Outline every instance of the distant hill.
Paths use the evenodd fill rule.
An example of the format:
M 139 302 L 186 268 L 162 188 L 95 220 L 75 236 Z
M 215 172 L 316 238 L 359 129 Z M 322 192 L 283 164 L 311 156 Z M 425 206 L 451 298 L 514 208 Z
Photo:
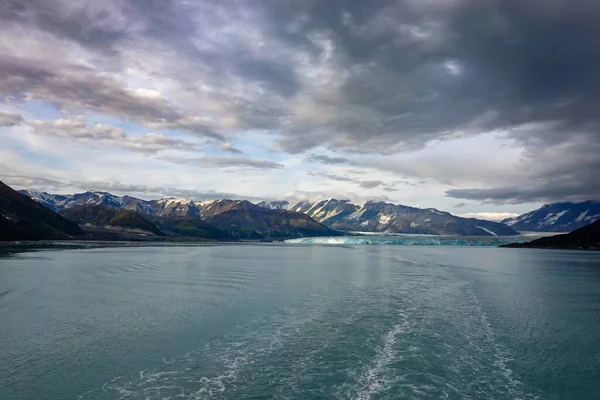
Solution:
M 71 239 L 78 236 L 83 235 L 81 228 L 76 224 L 64 218 L 30 198 L 19 193 L 0 181 L 0 240 L 40 240 Z
M 152 220 L 162 232 L 172 236 L 179 236 L 195 238 L 202 238 L 218 240 L 231 240 L 235 238 L 226 232 L 208 223 L 197 217 L 175 216 L 177 217 L 160 217 Z
M 575 203 L 571 202 L 567 202 L 547 204 L 539 209 L 526 213 L 514 218 L 505 219 L 502 222 L 518 231 L 523 232 L 529 231 L 534 232 L 569 232 L 580 228 L 590 224 L 600 218 L 600 201 L 596 200 Z
M 63 217 L 78 224 L 83 227 L 100 228 L 110 230 L 118 230 L 145 233 L 158 236 L 166 236 L 154 224 L 146 219 L 136 211 L 126 210 L 122 210 L 111 206 L 99 205 L 86 205 L 66 209 L 59 212 Z
M 546 237 L 541 238 L 527 243 L 515 243 L 501 246 L 501 247 L 522 248 L 566 249 L 581 250 L 600 250 L 600 219 L 598 221 L 569 233 Z

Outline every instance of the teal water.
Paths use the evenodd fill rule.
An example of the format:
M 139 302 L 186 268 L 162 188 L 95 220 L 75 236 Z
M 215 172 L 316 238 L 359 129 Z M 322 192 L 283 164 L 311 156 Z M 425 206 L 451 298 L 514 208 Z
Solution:
M 0 259 L 0 399 L 393 399 L 600 399 L 600 253 L 482 247 L 251 244 L 222 246 L 117 248 L 41 251 L 14 254 Z

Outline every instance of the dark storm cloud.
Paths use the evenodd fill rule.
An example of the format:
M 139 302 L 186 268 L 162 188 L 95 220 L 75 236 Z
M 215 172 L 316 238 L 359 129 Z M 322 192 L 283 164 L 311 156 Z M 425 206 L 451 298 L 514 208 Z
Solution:
M 30 26 L 88 47 L 117 50 L 118 43 L 147 38 L 169 43 L 183 62 L 196 62 L 222 85 L 258 83 L 263 94 L 255 100 L 240 98 L 226 105 L 243 126 L 279 128 L 284 135 L 283 146 L 294 153 L 323 143 L 362 152 L 385 152 L 393 149 L 411 149 L 458 131 L 474 132 L 537 122 L 561 122 L 566 133 L 573 126 L 591 129 L 599 122 L 597 110 L 600 88 L 600 23 L 600 2 L 581 0 L 575 5 L 566 1 L 469 0 L 416 2 L 412 1 L 265 2 L 254 8 L 230 0 L 221 3 L 164 1 L 101 2 L 35 1 L 10 1 L 1 14 L 7 22 Z M 37 65 L 38 71 L 13 59 L 13 67 L 19 67 L 21 78 L 39 83 L 58 98 L 78 96 L 85 107 L 111 107 L 151 120 L 161 117 L 167 123 L 182 117 L 160 100 L 132 99 L 130 94 L 114 89 L 114 83 L 89 74 L 73 81 Z M 328 69 L 332 71 L 322 83 L 317 75 L 302 70 L 303 61 L 308 69 Z M 244 42 L 245 28 L 263 43 Z M 311 105 L 297 114 L 291 112 L 304 100 Z M 118 68 L 107 59 L 106 69 Z M 229 33 L 235 20 L 236 35 Z M 213 38 L 223 30 L 223 39 Z M 278 105 L 268 100 L 285 100 Z M 304 133 L 297 142 L 298 129 Z
M 484 129 L 503 128 L 534 122 L 559 121 L 564 125 L 563 136 L 574 127 L 593 128 L 598 122 L 597 108 L 600 90 L 600 23 L 600 3 L 590 0 L 573 3 L 561 1 L 472 1 L 392 2 L 300 2 L 297 9 L 282 5 L 271 22 L 280 33 L 299 15 L 305 15 L 307 22 L 286 37 L 296 46 L 310 46 L 309 35 L 316 31 L 329 32 L 338 62 L 337 68 L 349 75 L 341 84 L 333 111 L 342 112 L 344 107 L 357 109 L 356 117 L 330 121 L 339 132 L 332 142 L 353 148 L 366 144 L 364 151 L 383 150 L 383 146 L 401 144 L 410 148 L 452 132 L 463 130 L 477 132 Z
M 509 130 L 516 146 L 524 148 L 522 176 L 505 185 L 480 189 L 450 190 L 448 195 L 497 202 L 541 201 L 593 197 L 600 195 L 597 148 L 600 141 L 600 100 L 600 2 L 589 0 L 575 3 L 562 1 L 464 1 L 341 2 L 297 3 L 301 11 L 284 6 L 276 9 L 274 28 L 296 46 L 310 47 L 310 33 L 317 31 L 329 32 L 336 59 L 336 70 L 347 73 L 335 92 L 335 103 L 315 95 L 312 99 L 333 117 L 328 121 L 329 135 L 316 122 L 307 135 L 290 135 L 281 142 L 292 153 L 318 145 L 328 145 L 361 153 L 386 152 L 418 148 L 431 140 L 466 136 L 488 130 Z M 298 28 L 290 32 L 283 21 L 291 24 L 297 13 L 306 16 Z M 539 149 L 548 149 L 552 153 L 540 158 Z

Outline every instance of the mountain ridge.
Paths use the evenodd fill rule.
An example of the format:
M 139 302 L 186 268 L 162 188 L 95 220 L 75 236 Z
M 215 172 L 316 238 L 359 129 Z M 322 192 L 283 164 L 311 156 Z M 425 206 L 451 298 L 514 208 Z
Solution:
M 501 222 L 519 231 L 544 232 L 570 232 L 590 224 L 599 219 L 600 219 L 600 200 L 588 200 L 580 202 L 562 202 L 546 204 L 540 208 L 520 215 L 516 217 L 502 220 Z
M 498 222 L 459 217 L 447 212 L 431 208 L 425 209 L 379 201 L 367 201 L 362 204 L 355 204 L 348 200 L 339 200 L 333 198 L 316 202 L 305 201 L 294 204 L 283 202 L 261 202 L 257 204 L 266 207 L 284 208 L 305 213 L 317 221 L 336 230 L 356 232 L 424 234 L 466 236 L 506 236 L 519 234 L 515 230 Z
M 248 239 L 252 240 L 292 238 L 310 236 L 336 236 L 341 234 L 315 221 L 307 215 L 286 210 L 269 210 L 255 205 L 246 200 L 230 200 L 196 201 L 180 198 L 166 198 L 154 200 L 144 200 L 129 196 L 117 196 L 107 192 L 90 191 L 71 195 L 57 195 L 29 190 L 24 190 L 20 192 L 29 196 L 48 208 L 67 215 L 69 210 L 95 206 L 107 207 L 137 213 L 156 224 L 156 228 L 170 232 L 176 235 L 188 237 L 200 234 L 205 234 L 218 239 Z M 98 225 L 91 215 L 86 222 L 81 218 L 78 223 L 88 223 L 93 226 Z
M 359 204 L 346 200 L 329 199 L 317 201 L 300 201 L 295 203 L 284 200 L 265 201 L 254 204 L 246 200 L 231 200 L 227 199 L 196 201 L 188 199 L 166 198 L 155 200 L 144 200 L 129 196 L 118 196 L 105 192 L 88 192 L 72 195 L 54 195 L 47 193 L 24 190 L 23 193 L 28 194 L 48 207 L 59 209 L 72 207 L 78 204 L 108 204 L 125 209 L 131 209 L 152 217 L 161 216 L 175 217 L 182 216 L 209 219 L 232 208 L 245 209 L 247 213 L 259 213 L 255 207 L 272 210 L 298 212 L 308 216 L 317 222 L 335 231 L 382 233 L 402 233 L 471 236 L 517 235 L 518 231 L 498 222 L 461 217 L 433 208 L 419 208 L 398 204 L 374 201 L 369 201 Z M 216 219 L 214 223 L 224 228 L 223 216 Z M 260 224 L 263 230 L 269 231 L 264 224 Z M 234 218 L 235 213 L 230 213 L 230 218 Z

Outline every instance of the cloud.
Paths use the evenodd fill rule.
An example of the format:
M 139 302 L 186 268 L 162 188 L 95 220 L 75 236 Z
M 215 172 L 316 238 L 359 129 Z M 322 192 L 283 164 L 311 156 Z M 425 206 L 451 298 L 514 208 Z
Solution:
M 23 120 L 22 116 L 18 114 L 0 111 L 0 127 L 8 127 L 12 126 L 19 125 L 23 122 Z
M 325 155 L 314 154 L 306 157 L 307 161 L 312 162 L 318 162 L 318 163 L 334 165 L 339 164 L 343 164 L 350 163 L 350 160 L 344 157 L 332 157 Z
M 126 134 L 122 129 L 109 126 L 105 124 L 88 124 L 81 115 L 68 118 L 51 121 L 33 121 L 28 123 L 36 133 L 71 139 L 99 144 L 103 146 L 118 147 L 129 150 L 146 154 L 155 154 L 162 151 L 169 150 L 198 151 L 197 145 L 188 141 L 173 138 L 160 134 L 152 133 L 137 137 Z
M 326 173 L 309 172 L 308 175 L 322 177 L 332 180 L 340 182 L 348 182 L 356 184 L 362 188 L 368 189 L 372 189 L 386 184 L 381 180 L 360 180 L 355 178 L 333 174 L 324 172 Z
M 222 143 L 218 145 L 218 148 L 222 151 L 231 153 L 236 154 L 242 154 L 244 153 L 240 150 L 234 147 L 230 144 L 226 143 Z
M 52 189 L 61 189 L 68 185 L 66 185 L 62 182 L 52 179 L 22 175 L 10 174 L 0 174 L 0 177 L 4 183 L 10 186 L 14 186 L 24 188 L 32 188 L 41 187 L 49 190 Z
M 287 200 L 291 203 L 302 201 L 321 201 L 325 198 L 334 198 L 342 200 L 348 200 L 359 203 L 365 201 L 383 201 L 388 202 L 392 200 L 384 195 L 363 195 L 351 192 L 343 193 L 336 193 L 320 191 L 311 191 L 295 190 L 285 195 L 284 194 L 283 199 Z M 282 197 L 278 197 L 274 199 L 264 199 L 267 200 L 281 200 Z
M 178 197 L 196 200 L 235 199 L 248 199 L 252 201 L 257 201 L 262 199 L 249 196 L 242 196 L 232 193 L 209 190 L 203 191 L 192 189 L 187 189 L 136 184 L 131 184 L 116 182 L 92 181 L 67 181 L 63 182 L 47 178 L 17 175 L 0 174 L 0 178 L 7 184 L 14 187 L 26 189 L 31 188 L 41 188 L 45 190 L 59 190 L 62 192 L 69 190 L 104 191 L 124 195 L 131 195 L 135 194 L 145 196 L 150 199 L 168 197 Z
M 575 134 L 568 140 L 560 141 L 553 145 L 546 145 L 536 141 L 537 145 L 533 145 L 527 148 L 523 154 L 519 166 L 520 173 L 514 178 L 499 182 L 487 187 L 452 189 L 445 192 L 448 197 L 480 201 L 495 204 L 516 204 L 530 202 L 578 201 L 598 198 L 600 194 L 600 178 L 597 173 L 600 169 L 600 142 L 594 142 L 591 134 Z
M 147 91 L 129 89 L 125 83 L 113 77 L 101 75 L 82 66 L 62 65 L 52 69 L 47 65 L 31 60 L 5 57 L 0 60 L 0 72 L 5 78 L 0 85 L 0 94 L 22 100 L 33 100 L 44 101 L 55 105 L 62 109 L 73 110 L 82 110 L 125 118 L 149 127 L 159 129 L 179 129 L 203 136 L 223 140 L 224 136 L 216 131 L 200 117 L 188 115 L 174 109 L 163 96 L 149 96 Z
M 493 221 L 500 221 L 509 218 L 513 218 L 518 216 L 519 214 L 515 213 L 505 212 L 478 212 L 474 213 L 469 213 L 457 214 L 457 216 L 468 218 L 474 218 Z
M 406 176 L 437 179 L 445 185 L 458 185 L 447 192 L 449 196 L 500 203 L 513 203 L 567 198 L 582 198 L 597 194 L 600 181 L 593 156 L 600 142 L 600 81 L 599 2 L 595 0 L 568 1 L 482 1 L 478 0 L 428 1 L 321 1 L 263 2 L 251 5 L 234 1 L 124 1 L 8 0 L 0 10 L 0 101 L 17 106 L 34 102 L 53 104 L 64 114 L 101 114 L 133 122 L 169 135 L 178 130 L 227 144 L 249 131 L 261 131 L 274 142 L 266 145 L 291 154 L 304 153 L 316 148 L 334 151 L 338 156 L 308 155 L 308 161 L 334 165 L 347 163 L 353 152 L 372 156 L 406 154 L 426 148 L 432 143 L 448 143 L 486 133 L 506 133 L 505 142 L 521 151 L 518 165 L 496 166 L 459 159 L 456 152 L 434 165 L 408 166 L 400 161 L 389 171 Z M 20 123 L 3 116 L 0 124 Z M 236 159 L 212 165 L 237 164 Z M 238 153 L 225 145 L 221 150 Z
M 370 189 L 383 185 L 384 185 L 384 182 L 380 180 L 371 180 L 367 181 L 360 181 L 358 182 L 359 186 L 363 188 Z
M 251 159 L 243 157 L 232 156 L 226 157 L 216 157 L 218 156 L 211 157 L 189 158 L 170 156 L 159 157 L 160 159 L 177 164 L 185 164 L 192 165 L 203 168 L 216 168 L 237 167 L 241 167 L 259 169 L 277 169 L 284 168 L 284 165 L 272 161 Z
M 71 187 L 92 191 L 105 191 L 120 194 L 140 194 L 152 198 L 175 197 L 196 200 L 235 199 L 239 199 L 243 198 L 251 200 L 256 200 L 252 197 L 242 196 L 233 193 L 210 190 L 203 190 L 175 188 L 169 187 L 151 186 L 135 184 L 126 184 L 118 182 L 86 181 L 72 181 L 67 184 Z

